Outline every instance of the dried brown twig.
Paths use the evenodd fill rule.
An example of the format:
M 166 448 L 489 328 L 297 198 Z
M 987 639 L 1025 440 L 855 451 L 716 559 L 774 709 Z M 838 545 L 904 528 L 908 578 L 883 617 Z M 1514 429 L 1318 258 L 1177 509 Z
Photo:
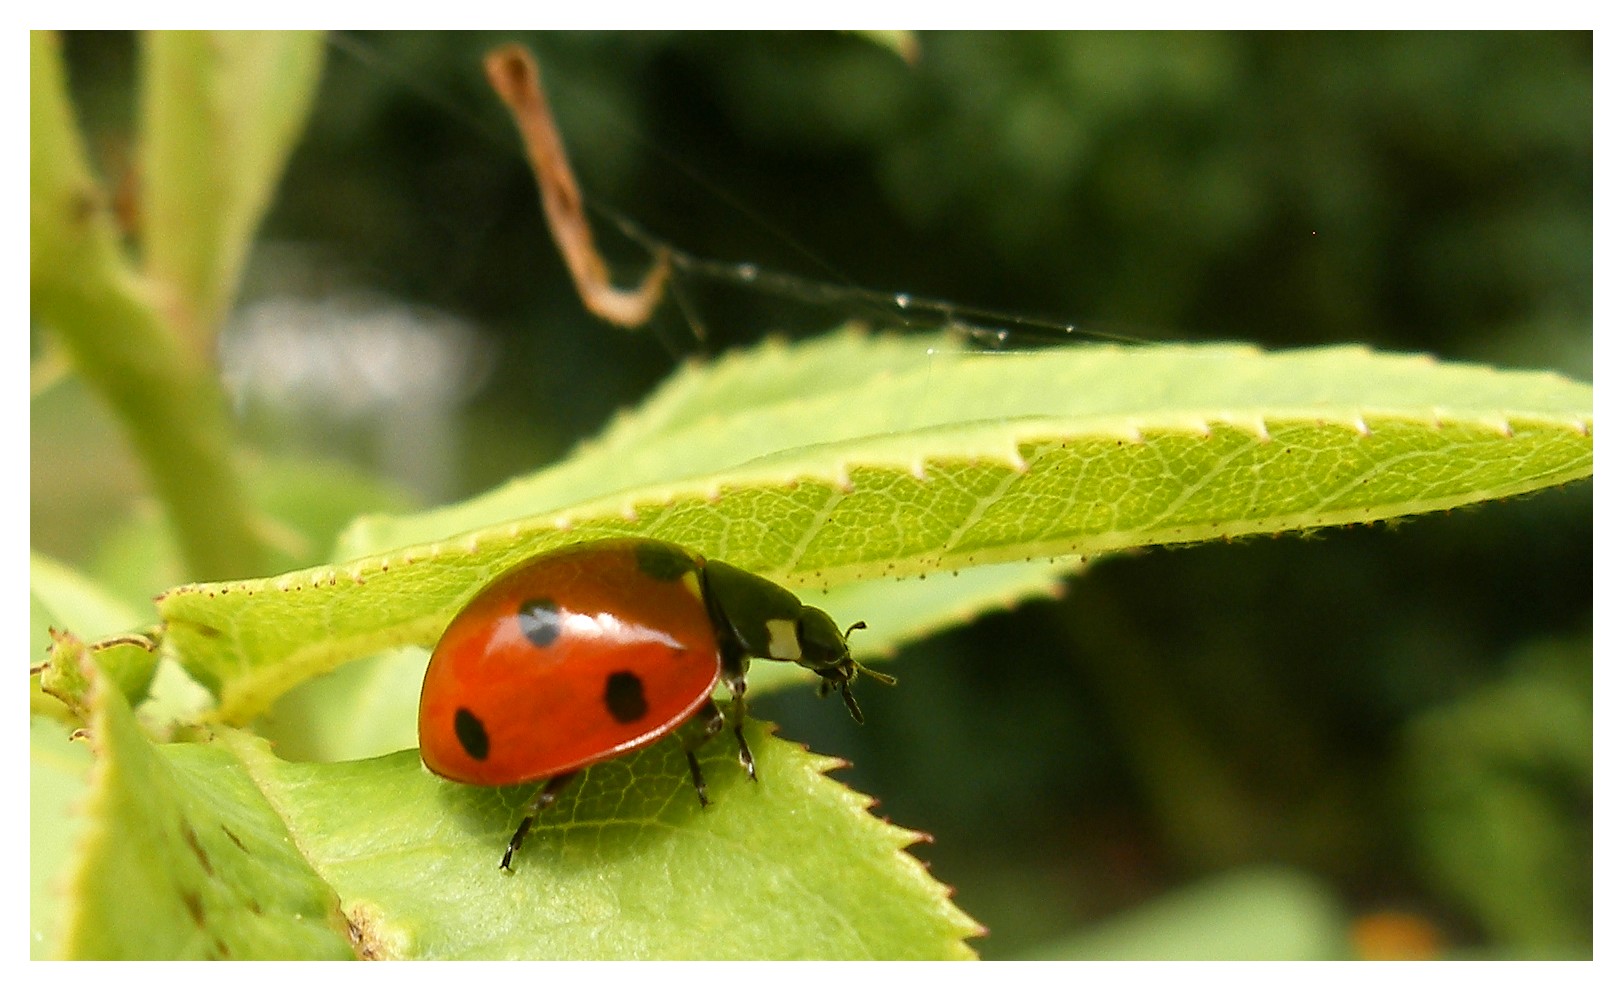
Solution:
M 668 249 L 656 249 L 655 264 L 636 289 L 619 289 L 610 283 L 606 265 L 597 250 L 584 211 L 582 198 L 541 86 L 538 68 L 531 53 L 517 44 L 499 47 L 486 55 L 484 64 L 488 80 L 514 116 L 538 181 L 547 222 L 585 307 L 603 320 L 629 329 L 646 325 L 661 299 L 672 266 Z

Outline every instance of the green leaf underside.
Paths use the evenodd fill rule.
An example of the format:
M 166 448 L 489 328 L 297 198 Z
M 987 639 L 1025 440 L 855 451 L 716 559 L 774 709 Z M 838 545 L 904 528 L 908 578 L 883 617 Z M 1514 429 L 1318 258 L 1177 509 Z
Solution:
M 777 344 L 684 370 L 643 407 L 559 465 L 457 506 L 415 516 L 365 520 L 346 535 L 346 550 L 374 556 L 262 580 L 182 586 L 158 602 L 171 643 L 192 673 L 218 692 L 222 719 L 250 719 L 294 683 L 394 645 L 431 645 L 462 602 L 501 571 L 547 548 L 602 536 L 639 535 L 668 539 L 796 587 L 819 587 L 1049 557 L 1086 557 L 1126 548 L 1374 521 L 1502 498 L 1590 475 L 1592 388 L 1549 373 L 1507 372 L 1347 347 L 1267 354 L 1247 346 L 1081 347 L 1022 353 L 964 353 L 946 338 L 873 337 L 849 331 L 793 348 Z M 888 631 L 858 641 L 859 654 L 903 639 Z
M 759 766 L 759 781 L 749 782 L 734 758 L 729 733 L 701 751 L 713 805 L 701 810 L 676 741 L 668 739 L 631 756 L 595 766 L 570 786 L 532 831 L 508 875 L 497 865 L 535 785 L 490 790 L 437 779 L 408 751 L 366 761 L 327 765 L 280 762 L 255 736 L 231 731 L 223 737 L 282 815 L 316 870 L 340 892 L 364 955 L 399 958 L 682 959 L 876 959 L 972 957 L 963 940 L 980 929 L 949 902 L 946 889 L 903 849 L 919 836 L 869 815 L 868 800 L 823 775 L 836 762 L 767 735 L 761 724 L 750 723 L 749 739 Z
M 122 696 L 103 685 L 95 697 L 90 733 L 97 755 L 84 810 L 83 841 L 67 878 L 60 955 L 77 959 L 278 959 L 353 957 L 335 893 L 305 863 L 283 825 L 237 759 L 219 746 L 208 744 L 154 745 L 141 731 Z

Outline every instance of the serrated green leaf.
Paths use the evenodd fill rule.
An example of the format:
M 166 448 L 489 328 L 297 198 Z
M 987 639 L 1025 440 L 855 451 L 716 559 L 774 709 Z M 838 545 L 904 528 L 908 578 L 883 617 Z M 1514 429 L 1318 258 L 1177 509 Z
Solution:
M 946 350 L 949 339 L 876 337 L 847 332 L 794 348 L 778 345 L 685 370 L 645 408 L 560 465 L 459 506 L 411 517 L 372 520 L 349 534 L 346 547 L 398 547 L 371 557 L 263 580 L 184 586 L 164 595 L 158 607 L 187 669 L 219 693 L 221 719 L 250 719 L 293 685 L 349 660 L 401 645 L 429 646 L 464 600 L 501 571 L 546 548 L 597 537 L 637 534 L 665 538 L 795 586 L 831 587 L 891 575 L 914 575 L 1024 559 L 1095 555 L 1125 548 L 1373 521 L 1504 497 L 1587 476 L 1591 470 L 1591 388 L 1551 374 L 1501 371 L 1344 347 L 1269 354 L 1247 346 L 1081 347 L 1038 352 L 980 354 Z
M 65 879 L 59 931 L 49 938 L 54 954 L 76 959 L 337 958 L 352 956 L 335 894 L 306 865 L 288 834 L 232 754 L 212 744 L 153 745 L 138 727 L 124 699 L 88 667 L 85 674 L 101 684 L 91 693 L 93 712 L 89 733 L 96 757 L 82 807 L 82 841 Z M 65 773 L 35 764 L 33 773 Z
M 364 953 L 395 958 L 690 959 L 907 959 L 971 957 L 963 941 L 980 929 L 947 901 L 946 890 L 903 850 L 920 836 L 868 815 L 868 800 L 824 776 L 837 762 L 773 738 L 752 722 L 748 733 L 760 779 L 751 783 L 720 740 L 702 751 L 713 804 L 701 810 L 677 742 L 669 739 L 629 757 L 594 766 L 572 785 L 534 828 L 508 874 L 497 865 L 534 786 L 490 789 L 453 784 L 429 774 L 413 750 L 361 762 L 331 765 L 282 762 L 256 736 L 228 731 L 221 739 L 244 761 L 318 872 L 340 892 Z
M 1586 467 L 1592 389 L 1549 373 L 1508 372 L 1345 347 L 1268 354 L 1244 345 L 1094 346 L 1015 353 L 965 352 L 953 338 L 869 336 L 850 330 L 791 348 L 776 344 L 730 355 L 712 366 L 689 365 L 644 406 L 562 464 L 464 503 L 415 516 L 365 520 L 347 535 L 340 550 L 357 555 L 437 541 L 503 522 L 555 513 L 560 524 L 623 514 L 634 531 L 677 523 L 691 492 L 725 501 L 756 486 L 784 487 L 786 478 L 821 481 L 823 500 L 806 497 L 763 503 L 752 527 L 726 518 L 710 527 L 714 553 L 743 566 L 786 576 L 807 575 L 821 563 L 804 532 L 771 524 L 814 513 L 838 497 L 841 516 L 865 508 L 857 468 L 873 467 L 875 482 L 904 485 L 896 469 L 929 486 L 929 495 L 881 490 L 903 506 L 942 515 L 925 543 L 946 541 L 945 555 L 964 566 L 976 563 L 973 527 L 979 500 L 1020 495 L 1034 486 L 1032 458 L 1073 440 L 1083 479 L 1106 484 L 1103 492 L 1058 492 L 1062 511 L 1084 502 L 1113 507 L 1133 492 L 1123 524 L 1143 520 L 1155 529 L 1104 543 L 1101 549 L 1198 538 L 1202 533 L 1164 533 L 1190 511 L 1168 520 L 1166 509 L 1183 509 L 1183 493 L 1225 462 L 1229 447 L 1283 441 L 1236 466 L 1247 480 L 1265 466 L 1277 474 L 1260 482 L 1301 481 L 1282 508 L 1234 503 L 1220 520 L 1255 512 L 1322 509 L 1331 524 L 1365 518 L 1336 510 L 1377 500 L 1337 499 L 1302 455 L 1328 456 L 1368 444 L 1376 426 L 1427 433 L 1459 426 L 1502 437 L 1524 418 L 1569 442 L 1563 451 Z M 845 567 L 871 576 L 898 553 L 881 544 Z M 1545 469 L 1553 479 L 1520 478 L 1523 488 L 1584 475 L 1557 455 Z M 1335 478 L 1357 478 L 1354 467 L 1383 468 L 1379 459 L 1348 456 Z M 889 512 L 874 515 L 880 533 L 903 528 Z M 1069 553 L 1071 542 L 1050 537 L 1051 553 Z M 1213 436 L 1228 444 L 1203 455 L 1186 447 L 1212 448 Z M 1018 493 L 997 490 L 1018 480 Z
M 40 900 L 36 943 L 71 958 L 294 958 L 360 955 L 408 958 L 960 958 L 972 955 L 962 940 L 979 931 L 905 848 L 921 836 L 869 816 L 869 801 L 823 776 L 836 762 L 770 737 L 758 723 L 748 727 L 761 778 L 752 784 L 719 741 L 703 753 L 714 806 L 701 811 L 676 740 L 589 770 L 532 833 L 512 876 L 496 866 L 531 786 L 496 790 L 456 785 L 429 774 L 412 751 L 348 764 L 287 763 L 272 756 L 265 739 L 228 729 L 212 742 L 154 745 L 140 732 L 119 693 L 96 690 L 91 730 L 97 757 L 80 816 L 49 825 L 55 836 L 84 835 L 62 883 L 63 859 L 35 855 L 36 886 L 64 896 Z M 35 758 L 36 793 L 59 781 L 72 801 L 85 761 L 69 749 L 63 768 L 53 739 Z
M 1593 644 L 1586 639 L 1573 642 L 1542 642 L 1527 646 L 1512 661 L 1507 675 L 1469 696 L 1433 710 L 1413 722 L 1406 733 L 1403 778 L 1413 812 L 1420 868 L 1478 919 L 1491 941 L 1520 957 L 1587 958 L 1592 952 L 1593 853 L 1592 828 L 1587 815 L 1574 822 L 1570 810 L 1592 808 L 1594 788 Z

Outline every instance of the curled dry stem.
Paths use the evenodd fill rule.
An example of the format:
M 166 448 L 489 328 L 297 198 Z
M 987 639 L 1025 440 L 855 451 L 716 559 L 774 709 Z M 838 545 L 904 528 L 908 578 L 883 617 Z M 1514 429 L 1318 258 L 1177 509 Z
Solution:
M 602 319 L 621 327 L 634 328 L 646 324 L 661 300 L 671 267 L 668 249 L 657 249 L 655 264 L 636 289 L 618 289 L 610 283 L 607 268 L 596 247 L 585 216 L 582 198 L 541 85 L 537 64 L 530 52 L 518 45 L 505 45 L 487 54 L 484 63 L 488 80 L 514 117 L 539 184 L 543 207 L 552 236 L 563 256 L 585 308 Z

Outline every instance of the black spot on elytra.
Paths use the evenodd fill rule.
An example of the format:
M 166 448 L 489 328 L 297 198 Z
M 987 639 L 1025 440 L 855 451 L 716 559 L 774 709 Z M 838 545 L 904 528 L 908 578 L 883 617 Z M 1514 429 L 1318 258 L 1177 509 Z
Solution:
M 619 723 L 626 724 L 636 722 L 649 711 L 641 680 L 630 671 L 620 671 L 610 675 L 605 683 L 604 702 L 612 717 Z
M 647 576 L 663 582 L 676 581 L 689 571 L 694 570 L 695 564 L 691 556 L 673 546 L 653 541 L 644 541 L 636 545 L 634 552 L 639 570 Z
M 477 760 L 485 760 L 489 753 L 489 739 L 483 724 L 472 712 L 465 708 L 459 708 L 454 715 L 454 730 L 459 742 L 467 754 Z
M 539 648 L 549 647 L 562 633 L 562 617 L 558 604 L 549 599 L 526 600 L 519 608 L 517 616 L 521 632 L 533 644 Z

